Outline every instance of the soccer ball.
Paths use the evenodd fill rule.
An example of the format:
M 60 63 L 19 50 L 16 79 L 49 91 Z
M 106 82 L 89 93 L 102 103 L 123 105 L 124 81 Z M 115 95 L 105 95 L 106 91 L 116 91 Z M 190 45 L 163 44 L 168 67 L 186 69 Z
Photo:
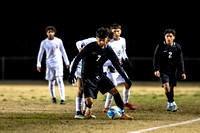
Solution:
M 122 114 L 122 110 L 117 106 L 112 106 L 108 111 L 108 117 L 112 119 L 119 119 L 120 118 Z

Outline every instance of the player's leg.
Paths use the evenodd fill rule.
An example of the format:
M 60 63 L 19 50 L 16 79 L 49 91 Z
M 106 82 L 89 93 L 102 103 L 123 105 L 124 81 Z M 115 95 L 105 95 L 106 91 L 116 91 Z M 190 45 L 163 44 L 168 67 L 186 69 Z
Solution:
M 49 80 L 49 86 L 50 94 L 52 98 L 52 103 L 57 103 L 56 99 L 55 90 L 55 80 Z
M 122 110 L 122 114 L 121 119 L 127 119 L 125 120 L 132 119 L 133 119 L 133 117 L 128 115 L 124 113 L 124 105 L 121 97 L 117 89 L 116 88 L 115 86 L 114 89 L 113 87 L 110 91 L 109 89 L 109 93 L 113 95 L 116 105 Z
M 103 112 L 106 113 L 107 113 L 107 112 L 111 106 L 113 99 L 113 95 L 108 92 L 106 98 L 105 106 L 104 107 Z
M 48 80 L 49 84 L 48 82 L 49 86 L 48 84 L 49 88 L 50 94 L 52 98 L 52 103 L 57 103 L 56 99 L 55 90 L 55 81 L 56 83 L 54 75 L 54 69 L 48 68 L 47 66 L 46 71 L 45 79 Z
M 130 119 L 134 118 L 124 113 L 124 105 L 121 97 L 116 87 L 109 78 L 105 76 L 106 77 L 102 77 L 102 80 L 98 83 L 97 87 L 98 85 L 98 89 L 102 94 L 106 94 L 104 93 L 108 92 L 113 95 L 116 105 L 122 110 L 122 115 L 121 119 Z
M 166 101 L 168 101 L 167 106 L 167 111 L 172 111 L 172 108 L 174 100 L 172 96 L 172 94 L 170 90 L 170 86 L 169 83 L 164 83 L 163 86 L 165 90 L 165 94 L 168 100 Z
M 86 106 L 85 117 L 87 118 L 91 118 L 93 105 L 93 98 L 91 97 L 87 97 L 86 96 L 85 101 L 87 108 Z
M 123 91 L 123 98 L 124 106 L 129 108 L 133 110 L 136 110 L 135 106 L 129 102 L 130 93 L 130 89 L 127 83 L 123 83 L 124 86 Z
M 84 116 L 81 110 L 82 103 L 83 97 L 83 90 L 82 86 L 81 79 L 77 77 L 76 86 L 77 84 L 78 90 L 76 98 L 76 113 L 75 118 L 79 118 L 77 119 L 82 118 L 80 119 L 84 118 Z
M 63 79 L 63 77 L 59 76 L 57 77 L 56 78 L 57 82 L 60 94 L 60 98 L 61 98 L 60 104 L 65 104 L 65 89 Z

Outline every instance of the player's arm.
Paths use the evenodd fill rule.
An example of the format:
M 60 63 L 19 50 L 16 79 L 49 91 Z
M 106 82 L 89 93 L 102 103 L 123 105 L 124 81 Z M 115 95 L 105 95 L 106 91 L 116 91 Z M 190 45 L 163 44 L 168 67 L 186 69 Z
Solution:
M 41 42 L 40 46 L 37 58 L 37 71 L 40 72 L 41 72 L 41 64 L 44 52 L 43 42 L 42 44 Z
M 76 46 L 79 52 L 83 49 L 83 47 L 90 43 L 97 41 L 96 40 L 96 38 L 92 37 L 87 39 L 81 40 L 76 42 Z
M 181 47 L 180 45 L 179 50 L 179 62 L 178 60 L 179 65 L 178 63 L 182 76 L 181 74 L 183 80 L 187 79 L 186 78 L 185 70 L 184 65 L 184 59 Z
M 110 53 L 109 58 L 115 68 L 118 72 L 124 79 L 130 88 L 132 84 L 129 78 L 123 69 L 120 65 L 118 58 L 112 49 L 111 47 L 109 50 L 109 52 L 110 50 L 109 55 Z
M 160 53 L 159 49 L 160 51 L 160 47 L 158 44 L 157 46 L 154 53 L 153 60 L 153 61 L 154 75 L 158 77 L 160 77 L 160 54 L 158 53 Z
M 60 50 L 62 54 L 62 56 L 66 66 L 66 68 L 69 68 L 70 66 L 70 62 L 69 62 L 67 54 L 63 45 L 63 43 L 61 39 L 60 42 L 61 40 L 60 46 Z
M 72 80 L 76 77 L 74 75 L 77 68 L 78 63 L 79 65 L 80 60 L 84 58 L 90 51 L 91 47 L 90 49 L 90 46 L 86 46 L 82 51 L 78 53 L 78 55 L 74 58 L 73 63 L 71 67 L 71 70 L 69 74 L 68 81 L 68 82 L 72 84 L 73 81 Z

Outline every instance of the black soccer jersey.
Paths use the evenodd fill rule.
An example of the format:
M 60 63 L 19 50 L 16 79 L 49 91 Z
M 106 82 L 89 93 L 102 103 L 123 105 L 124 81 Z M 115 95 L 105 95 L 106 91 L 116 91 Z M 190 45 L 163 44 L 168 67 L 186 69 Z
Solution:
M 171 73 L 171 72 L 173 73 L 177 71 L 177 69 L 180 69 L 181 74 L 185 73 L 184 65 L 184 61 L 181 47 L 180 45 L 174 42 L 174 45 L 170 46 L 168 46 L 165 42 L 161 44 L 158 44 L 157 46 L 154 54 L 153 61 L 154 71 L 158 71 L 163 72 L 167 74 Z
M 107 45 L 106 47 L 102 49 L 97 43 L 98 42 L 93 42 L 84 47 L 82 51 L 77 55 L 75 59 L 72 67 L 71 74 L 74 74 L 76 70 L 77 66 L 77 65 L 82 58 L 82 69 L 81 74 L 82 78 L 93 77 L 97 75 L 99 75 L 103 74 L 103 66 L 105 62 L 109 59 L 112 63 L 121 76 L 126 80 L 124 81 L 128 80 L 128 78 L 121 66 L 120 67 L 119 61 L 116 55 L 110 46 Z

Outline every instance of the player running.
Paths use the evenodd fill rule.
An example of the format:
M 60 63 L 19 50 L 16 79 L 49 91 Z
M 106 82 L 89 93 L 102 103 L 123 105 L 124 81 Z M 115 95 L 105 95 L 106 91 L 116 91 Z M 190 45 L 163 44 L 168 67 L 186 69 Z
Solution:
M 84 48 L 76 57 L 72 66 L 72 69 L 68 79 L 68 80 L 71 84 L 74 78 L 74 74 L 77 68 L 78 63 L 82 58 L 82 68 L 81 72 L 83 87 L 84 94 L 87 108 L 86 107 L 85 117 L 87 118 L 91 118 L 93 104 L 93 100 L 97 98 L 98 91 L 99 91 L 103 94 L 107 93 L 105 92 L 110 92 L 114 97 L 116 103 L 118 107 L 122 109 L 123 113 L 121 118 L 124 119 L 130 119 L 134 118 L 124 113 L 124 107 L 123 102 L 119 93 L 117 89 L 113 84 L 109 78 L 103 73 L 103 66 L 105 62 L 109 59 L 110 59 L 112 63 L 119 73 L 120 73 L 127 83 L 129 87 L 133 84 L 132 83 L 124 72 L 120 65 L 116 55 L 115 54 L 111 47 L 107 46 L 108 32 L 109 31 L 105 28 L 101 27 L 96 32 L 96 36 L 97 42 L 95 42 L 91 43 L 84 47 Z
M 43 56 L 44 52 L 46 52 L 46 74 L 45 79 L 49 81 L 49 85 L 50 93 L 52 97 L 52 101 L 53 103 L 57 103 L 55 93 L 55 82 L 57 81 L 58 86 L 61 100 L 60 99 L 60 104 L 65 104 L 65 90 L 63 80 L 63 59 L 66 65 L 66 68 L 69 68 L 70 64 L 68 58 L 68 57 L 64 48 L 62 40 L 59 38 L 55 37 L 56 29 L 54 26 L 47 26 L 45 29 L 46 35 L 47 33 L 47 38 L 45 39 L 41 42 L 39 51 L 37 59 L 37 71 L 41 72 L 41 63 Z
M 121 66 L 124 62 L 126 62 L 130 65 L 131 63 L 126 53 L 126 42 L 125 38 L 121 37 L 121 25 L 114 23 L 110 28 L 110 29 L 113 33 L 113 39 L 110 40 L 108 44 L 113 50 L 117 56 L 120 63 Z M 122 84 L 124 85 L 123 92 L 123 98 L 124 106 L 129 108 L 133 110 L 137 109 L 135 107 L 135 106 L 128 102 L 130 95 L 130 88 L 122 76 L 122 74 L 121 76 L 117 70 L 113 67 L 112 63 L 109 60 L 105 63 L 108 65 L 106 73 L 107 73 L 107 75 L 111 80 L 115 86 Z M 112 100 L 113 100 L 113 96 L 109 93 L 108 92 L 107 96 L 104 109 L 103 108 L 103 112 L 107 112 L 111 106 Z
M 166 96 L 168 100 L 167 105 L 167 111 L 171 111 L 174 112 L 178 110 L 178 106 L 176 104 L 174 100 L 174 86 L 176 86 L 177 78 L 177 69 L 180 69 L 180 72 L 183 80 L 187 79 L 186 78 L 186 76 L 184 66 L 184 61 L 181 47 L 178 43 L 174 42 L 175 36 L 176 33 L 174 29 L 166 29 L 164 33 L 165 41 L 162 43 L 157 45 L 157 47 L 156 47 L 153 59 L 154 75 L 158 77 L 160 77 L 162 83 L 162 87 L 164 87 Z

